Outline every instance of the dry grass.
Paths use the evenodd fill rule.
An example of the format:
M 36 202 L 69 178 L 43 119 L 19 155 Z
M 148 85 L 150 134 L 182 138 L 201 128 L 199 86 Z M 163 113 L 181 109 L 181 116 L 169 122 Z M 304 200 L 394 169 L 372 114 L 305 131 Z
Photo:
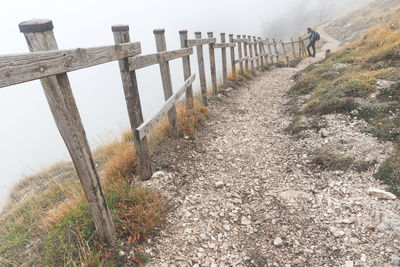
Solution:
M 400 168 L 399 158 L 400 140 L 400 103 L 399 99 L 400 83 L 400 8 L 387 17 L 385 21 L 371 28 L 364 37 L 344 47 L 327 59 L 312 66 L 294 77 L 296 81 L 290 92 L 292 98 L 291 102 L 294 112 L 293 126 L 299 125 L 298 117 L 302 115 L 310 116 L 333 113 L 345 113 L 352 116 L 357 116 L 369 123 L 369 131 L 382 141 L 393 141 L 397 149 L 392 157 L 382 164 L 375 177 L 384 181 L 390 186 L 393 193 L 399 194 L 400 185 L 398 175 Z M 316 163 L 331 168 L 326 162 L 335 162 L 336 158 L 329 155 L 318 158 Z M 392 85 L 385 88 L 379 87 L 378 79 Z M 346 159 L 342 164 L 339 159 L 338 165 L 348 166 Z M 309 97 L 301 97 L 305 94 L 309 94 Z M 300 126 L 297 130 L 303 130 Z
M 11 193 L 11 197 L 0 219 L 0 258 L 0 263 L 8 264 L 7 260 L 12 259 L 17 264 L 27 262 L 29 257 L 32 263 L 56 265 L 67 259 L 72 267 L 91 262 L 101 263 L 114 262 L 115 258 L 106 255 L 115 255 L 117 251 L 110 251 L 104 246 L 94 241 L 93 226 L 79 181 L 71 163 L 60 162 L 36 175 L 21 180 L 14 188 Z M 158 194 L 145 188 L 132 188 L 131 182 L 137 167 L 135 149 L 131 133 L 125 132 L 120 139 L 99 148 L 93 152 L 105 193 L 117 227 L 119 237 L 127 240 L 131 246 L 135 246 L 150 232 L 154 229 L 161 218 L 163 206 Z M 209 116 L 210 112 L 207 107 L 202 106 L 200 96 L 195 96 L 194 109 L 188 109 L 182 104 L 177 106 L 178 123 L 180 135 L 195 138 L 195 129 L 198 124 Z M 150 148 L 156 148 L 160 142 L 165 142 L 169 136 L 168 118 L 164 118 L 151 133 L 149 139 Z M 45 255 L 41 255 L 36 249 L 45 246 Z M 145 255 L 138 250 L 138 255 L 145 259 Z M 56 243 L 63 244 L 60 248 Z M 78 235 L 78 230 L 84 234 Z M 33 249 L 26 249 L 28 245 Z

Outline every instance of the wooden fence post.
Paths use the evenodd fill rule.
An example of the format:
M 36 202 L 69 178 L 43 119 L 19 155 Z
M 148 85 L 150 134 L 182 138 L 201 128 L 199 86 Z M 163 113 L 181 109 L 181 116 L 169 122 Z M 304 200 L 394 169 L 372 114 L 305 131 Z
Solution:
M 265 44 L 263 42 L 262 44 L 262 48 L 263 52 L 265 55 L 265 66 L 268 66 L 269 62 L 268 57 L 269 54 L 267 52 L 265 48 Z
M 302 53 L 302 49 L 301 42 L 302 38 L 300 37 L 298 37 L 299 51 L 299 58 L 302 58 L 303 54 Z
M 223 80 L 223 84 L 225 88 L 227 85 L 227 62 L 226 51 L 226 47 L 222 47 L 221 50 L 222 60 L 222 64 Z M 220 33 L 221 41 L 222 44 L 224 44 L 226 43 L 225 34 L 226 33 Z
M 276 57 L 277 64 L 279 61 L 279 57 L 277 48 L 277 44 L 274 38 L 273 41 L 273 45 Z
M 308 52 L 305 44 L 303 38 L 301 41 L 303 49 L 304 57 L 307 57 L 308 56 Z
M 242 44 L 241 40 L 240 35 L 237 35 L 238 43 L 237 41 L 238 47 L 238 59 L 241 60 L 242 60 L 243 57 L 242 52 L 242 47 L 241 49 L 242 45 L 240 44 Z M 243 75 L 244 72 L 243 67 L 243 61 L 240 61 L 239 63 L 240 71 L 240 75 Z
M 251 36 L 249 34 L 247 37 L 248 42 L 249 52 L 250 60 L 251 70 L 254 71 L 254 63 L 253 52 L 253 48 L 251 40 Z
M 295 47 L 294 42 L 292 36 L 290 39 L 292 48 L 293 57 L 294 61 L 296 58 Z
M 247 57 L 248 57 L 247 48 L 247 39 L 246 35 L 243 35 L 242 38 L 243 42 L 243 46 L 244 56 L 246 58 L 245 61 L 245 68 L 247 72 L 249 69 L 249 61 Z
M 196 48 L 197 55 L 198 61 L 198 67 L 200 84 L 202 97 L 202 102 L 204 106 L 208 106 L 207 89 L 205 72 L 204 63 L 203 50 L 202 45 L 197 45 Z M 197 39 L 201 39 L 201 32 L 195 32 L 195 38 Z
M 258 37 L 257 42 L 258 42 L 259 50 L 260 59 L 261 65 L 261 70 L 264 70 L 265 65 L 264 60 L 264 56 L 263 45 L 261 41 L 261 37 Z
M 40 80 L 58 129 L 67 147 L 82 185 L 84 192 L 89 204 L 89 209 L 94 221 L 95 226 L 99 239 L 107 242 L 112 245 L 116 245 L 116 232 L 110 211 L 107 204 L 103 189 L 101 185 L 99 177 L 95 167 L 91 151 L 87 140 L 86 135 L 72 91 L 67 74 L 64 73 L 44 78 Z M 53 31 L 53 25 L 51 20 L 36 20 L 25 21 L 19 24 L 20 31 L 24 34 L 30 50 L 32 52 L 50 50 L 58 50 L 58 48 Z
M 260 59 L 258 56 L 259 55 L 258 50 L 258 44 L 256 36 L 253 36 L 254 48 L 254 52 L 256 59 L 256 65 L 257 69 L 260 69 L 261 68 Z
M 231 47 L 230 48 L 231 61 L 232 75 L 234 77 L 236 77 L 236 72 L 235 55 L 234 46 L 233 46 Z M 229 34 L 229 39 L 230 43 L 234 44 L 233 38 L 233 34 Z
M 268 43 L 268 49 L 270 57 L 271 63 L 272 66 L 274 62 L 273 60 L 273 56 L 271 46 L 271 42 L 270 44 L 269 38 L 266 39 Z
M 284 55 L 286 58 L 287 63 L 287 67 L 289 67 L 290 64 L 289 57 L 287 54 L 284 42 L 281 40 L 282 50 L 283 48 Z
M 211 73 L 212 87 L 212 91 L 213 95 L 217 95 L 218 93 L 217 85 L 216 72 L 215 58 L 214 43 L 209 43 L 209 51 L 210 67 Z M 213 32 L 207 32 L 208 38 L 213 38 Z
M 190 55 L 182 57 L 182 61 L 184 76 L 184 80 L 187 80 L 191 75 Z M 189 108 L 193 108 L 194 105 L 193 100 L 193 89 L 191 84 L 186 90 L 186 106 Z M 188 47 L 186 41 L 188 38 L 187 30 L 181 30 L 180 32 L 179 30 L 181 48 L 186 48 Z
M 149 160 L 149 151 L 147 142 L 147 138 L 140 139 L 139 135 L 136 129 L 143 123 L 143 117 L 135 71 L 129 71 L 128 57 L 123 59 L 119 60 L 119 64 L 121 76 L 130 123 L 135 147 L 139 171 L 139 175 L 142 180 L 148 179 L 152 176 L 151 166 Z M 130 42 L 129 27 L 128 25 L 114 25 L 112 29 L 115 43 L 118 44 Z
M 170 70 L 169 61 L 159 63 L 162 80 L 164 95 L 165 100 L 168 100 L 173 94 L 172 84 Z M 179 132 L 177 120 L 176 108 L 174 105 L 168 112 L 168 117 L 171 137 L 175 139 L 179 138 Z M 165 36 L 165 29 L 156 29 L 152 31 L 154 32 L 155 37 L 157 52 L 167 51 Z

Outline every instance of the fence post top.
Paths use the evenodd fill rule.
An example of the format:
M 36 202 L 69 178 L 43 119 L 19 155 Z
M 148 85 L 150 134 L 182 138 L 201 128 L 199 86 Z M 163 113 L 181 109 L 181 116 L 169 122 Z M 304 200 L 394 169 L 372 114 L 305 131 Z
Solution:
M 180 29 L 179 34 L 187 34 L 188 32 L 188 30 L 181 30 Z
M 232 36 L 233 38 L 233 34 L 229 34 L 230 38 Z
M 158 29 L 154 29 L 153 32 L 155 34 L 161 34 L 165 33 L 165 29 L 163 28 L 156 28 Z
M 225 33 L 220 33 L 220 35 L 225 35 Z
M 111 28 L 113 33 L 114 32 L 129 31 L 129 25 L 125 24 L 119 24 L 117 25 L 113 25 Z
M 40 19 L 34 18 L 36 19 L 33 19 L 21 22 L 19 25 L 20 32 L 24 33 L 39 32 L 43 32 L 52 30 L 54 28 L 53 25 L 52 21 L 48 19 Z

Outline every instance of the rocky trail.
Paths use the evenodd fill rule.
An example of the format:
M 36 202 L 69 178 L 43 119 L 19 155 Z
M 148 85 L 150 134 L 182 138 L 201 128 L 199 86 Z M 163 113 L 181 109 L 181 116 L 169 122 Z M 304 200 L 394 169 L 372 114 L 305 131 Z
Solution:
M 327 115 L 317 126 L 302 131 L 301 136 L 294 136 L 286 131 L 292 119 L 287 112 L 287 93 L 293 82 L 292 75 L 323 56 L 324 52 L 313 59 L 305 59 L 295 68 L 276 68 L 260 73 L 252 80 L 240 87 L 227 90 L 210 104 L 212 114 L 199 131 L 195 140 L 187 140 L 178 146 L 171 156 L 177 169 L 173 172 L 157 171 L 151 180 L 139 183 L 158 190 L 167 204 L 166 220 L 154 234 L 143 244 L 144 250 L 151 257 L 148 266 L 371 266 L 400 266 L 400 200 L 386 199 L 367 192 L 371 188 L 386 188 L 372 176 L 378 165 L 390 152 L 389 146 L 364 133 L 365 123 L 343 115 Z M 371 163 L 361 170 L 333 171 L 316 168 L 312 161 L 313 154 L 320 149 L 331 151 L 342 151 L 357 158 L 363 163 Z M 334 49 L 335 45 L 328 39 L 327 47 Z

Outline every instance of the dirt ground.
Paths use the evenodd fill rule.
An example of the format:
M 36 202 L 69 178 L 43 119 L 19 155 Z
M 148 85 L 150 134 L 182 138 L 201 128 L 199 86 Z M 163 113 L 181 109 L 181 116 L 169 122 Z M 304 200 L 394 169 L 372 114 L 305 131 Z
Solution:
M 380 266 L 396 266 L 400 260 L 400 245 L 399 200 L 379 199 L 368 194 L 368 188 L 386 188 L 371 176 L 379 165 L 390 153 L 389 145 L 378 141 L 364 132 L 365 123 L 344 115 L 327 115 L 320 127 L 307 129 L 299 136 L 294 136 L 286 131 L 291 119 L 287 112 L 287 93 L 293 82 L 292 75 L 324 56 L 326 47 L 332 50 L 338 49 L 338 42 L 328 37 L 323 30 L 318 30 L 328 42 L 316 58 L 306 58 L 295 68 L 275 68 L 261 73 L 241 87 L 228 90 L 210 103 L 212 115 L 201 128 L 195 140 L 185 140 L 171 155 L 177 170 L 173 172 L 156 172 L 152 179 L 141 184 L 157 189 L 167 203 L 166 219 L 154 235 L 147 240 L 143 246 L 150 259 L 148 266 Z M 311 159 L 316 152 L 321 150 L 334 151 L 355 156 L 362 162 L 370 163 L 365 169 L 343 171 L 317 168 Z

